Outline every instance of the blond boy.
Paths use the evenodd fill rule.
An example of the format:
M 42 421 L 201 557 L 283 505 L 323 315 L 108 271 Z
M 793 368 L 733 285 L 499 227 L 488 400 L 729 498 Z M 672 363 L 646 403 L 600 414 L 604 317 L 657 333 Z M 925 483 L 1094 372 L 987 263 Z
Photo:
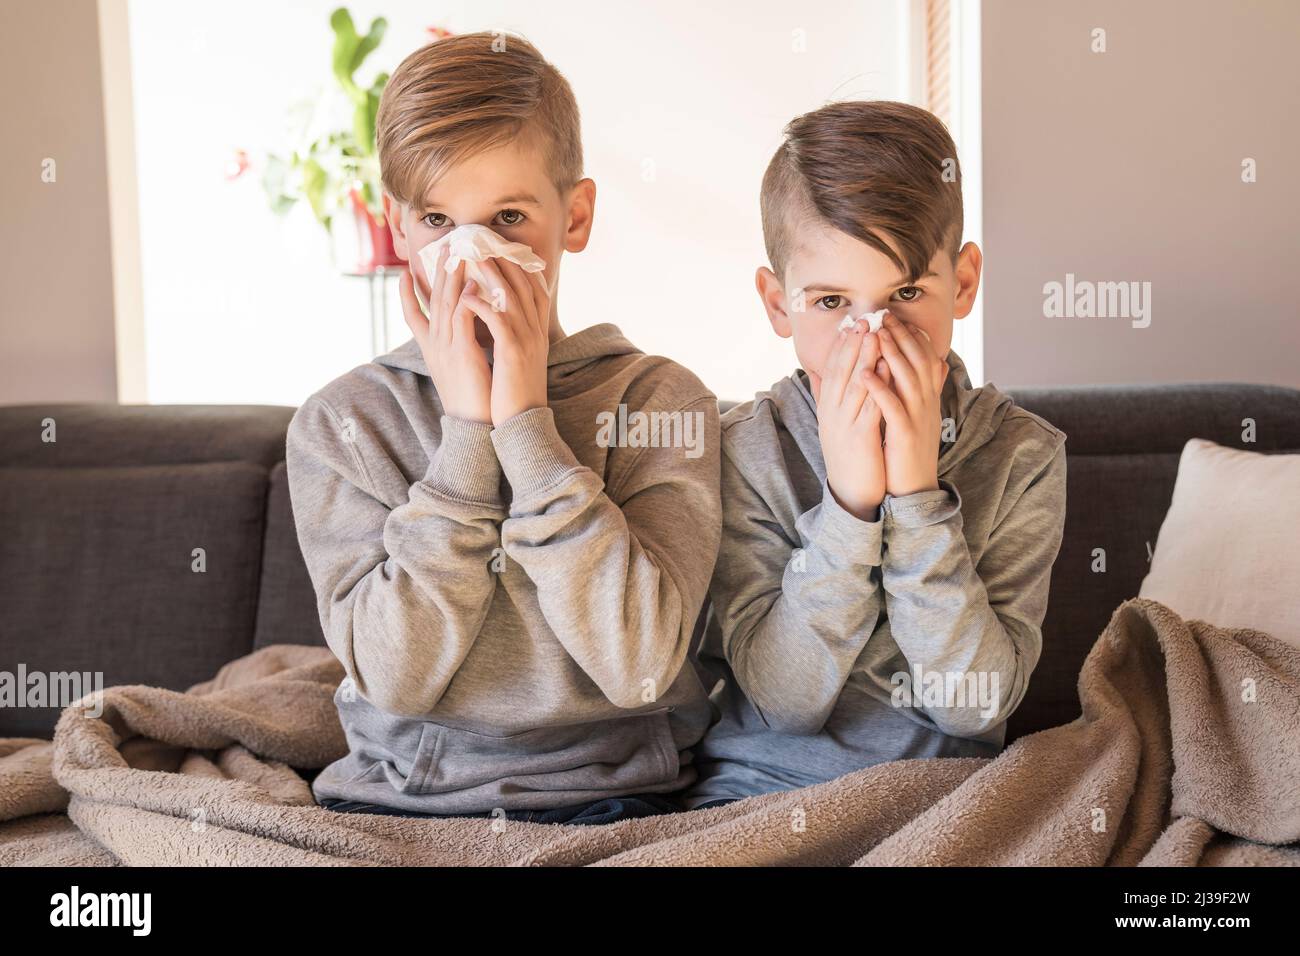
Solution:
M 493 815 L 543 822 L 601 823 L 675 808 L 663 795 L 694 780 L 690 751 L 710 717 L 706 692 L 686 660 L 696 615 L 704 599 L 720 533 L 718 416 L 715 398 L 694 374 L 664 358 L 643 354 L 608 322 L 567 335 L 558 321 L 557 290 L 562 255 L 584 250 L 593 224 L 595 185 L 583 176 L 578 111 L 567 81 L 524 40 L 481 33 L 443 39 L 414 52 L 397 68 L 384 91 L 376 126 L 386 210 L 398 254 L 418 264 L 417 251 L 459 225 L 480 224 L 540 255 L 547 268 L 533 274 L 500 257 L 479 264 L 490 288 L 477 288 L 438 261 L 432 285 L 420 267 L 401 276 L 401 293 L 411 341 L 329 383 L 305 402 L 289 429 L 287 459 L 295 519 L 327 641 L 347 671 L 336 700 L 351 752 L 322 771 L 312 785 L 319 802 L 335 810 L 420 815 Z M 674 436 L 616 437 L 603 424 L 621 411 L 684 423 Z M 425 318 L 413 282 L 430 304 Z

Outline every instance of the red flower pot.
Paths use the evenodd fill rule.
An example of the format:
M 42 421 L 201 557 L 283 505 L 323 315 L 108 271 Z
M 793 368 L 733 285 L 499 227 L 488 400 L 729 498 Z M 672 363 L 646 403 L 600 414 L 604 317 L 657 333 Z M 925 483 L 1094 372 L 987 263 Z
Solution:
M 371 213 L 359 190 L 354 188 L 350 193 L 358 235 L 358 259 L 355 271 L 359 273 L 371 273 L 381 269 L 402 266 L 406 262 L 398 257 L 394 249 L 391 232 L 387 223 L 380 224 Z

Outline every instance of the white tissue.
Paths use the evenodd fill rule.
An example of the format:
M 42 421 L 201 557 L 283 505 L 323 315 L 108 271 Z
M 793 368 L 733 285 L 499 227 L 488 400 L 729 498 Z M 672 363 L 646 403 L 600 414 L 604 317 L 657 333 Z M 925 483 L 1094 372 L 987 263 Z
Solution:
M 837 328 L 842 331 L 850 330 L 858 319 L 862 319 L 868 322 L 870 332 L 875 332 L 879 331 L 883 323 L 883 318 L 888 309 L 882 309 L 874 312 L 864 313 L 859 316 L 846 315 Z
M 449 253 L 444 268 L 447 273 L 453 272 L 462 261 L 466 264 L 465 273 L 466 282 L 471 279 L 477 281 L 479 295 L 490 300 L 492 291 L 478 263 L 489 258 L 503 258 L 515 263 L 527 272 L 541 272 L 547 264 L 528 245 L 507 240 L 486 226 L 475 224 L 468 224 L 456 228 L 420 249 L 418 253 L 431 289 L 433 288 L 438 257 L 443 247 L 448 245 Z M 429 304 L 416 283 L 417 297 L 425 311 L 429 312 Z

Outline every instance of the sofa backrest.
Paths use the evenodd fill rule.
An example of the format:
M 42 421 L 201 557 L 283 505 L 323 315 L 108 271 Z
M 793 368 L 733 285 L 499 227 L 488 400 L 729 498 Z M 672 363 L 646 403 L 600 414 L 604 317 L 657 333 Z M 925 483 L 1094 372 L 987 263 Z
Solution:
M 1300 452 L 1300 390 L 1275 386 L 1234 383 L 1189 383 L 1185 384 L 1080 386 L 1055 388 L 1005 389 L 1017 403 L 1053 423 L 1067 434 L 1067 511 L 1062 547 L 1053 566 L 1047 614 L 1043 626 L 1043 652 L 1023 703 L 1008 721 L 1007 740 L 1068 722 L 1080 716 L 1076 682 L 1082 663 L 1119 605 L 1138 594 L 1172 497 L 1180 456 L 1187 441 L 1197 436 L 1231 448 L 1271 454 Z M 1254 422 L 1253 441 L 1245 441 L 1247 421 Z
M 268 527 L 268 492 L 276 467 L 284 458 L 284 436 L 293 408 L 257 406 L 139 406 L 104 404 L 55 404 L 0 407 L 0 671 L 46 674 L 101 674 L 103 686 L 140 683 L 183 689 L 211 677 L 221 665 L 252 650 L 259 618 Z M 58 712 L 57 707 L 0 707 L 0 735 L 50 737 Z
M 324 644 L 314 594 L 298 547 L 284 468 L 284 435 L 294 408 L 278 406 L 217 406 L 57 404 L 0 406 L 0 670 L 12 674 L 101 672 L 104 685 L 147 684 L 182 690 L 211 676 L 223 663 L 271 643 Z M 1068 504 L 1064 542 L 1053 570 L 1043 652 L 1025 701 L 1009 723 L 1008 739 L 1071 720 L 1079 714 L 1075 686 L 1080 665 L 1117 606 L 1137 593 L 1171 495 L 1182 445 L 1192 436 L 1264 452 L 1300 452 L 1300 391 L 1245 383 L 1006 390 L 1021 404 L 1067 432 Z M 51 736 L 58 708 L 0 707 L 0 736 Z M 1256 421 L 1257 442 L 1242 444 L 1243 418 Z M 1095 548 L 1105 551 L 1105 572 L 1093 571 Z

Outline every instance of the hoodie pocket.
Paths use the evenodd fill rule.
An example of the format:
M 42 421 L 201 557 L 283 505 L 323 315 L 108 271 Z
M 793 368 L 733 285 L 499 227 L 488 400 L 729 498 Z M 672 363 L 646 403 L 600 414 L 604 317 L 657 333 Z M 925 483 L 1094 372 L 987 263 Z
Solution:
M 421 730 L 417 752 L 400 790 L 408 794 L 433 794 L 454 792 L 496 783 L 527 790 L 600 790 L 648 787 L 677 779 L 680 763 L 668 716 L 669 706 L 639 714 L 591 723 L 538 728 L 506 736 L 494 736 L 427 722 Z

